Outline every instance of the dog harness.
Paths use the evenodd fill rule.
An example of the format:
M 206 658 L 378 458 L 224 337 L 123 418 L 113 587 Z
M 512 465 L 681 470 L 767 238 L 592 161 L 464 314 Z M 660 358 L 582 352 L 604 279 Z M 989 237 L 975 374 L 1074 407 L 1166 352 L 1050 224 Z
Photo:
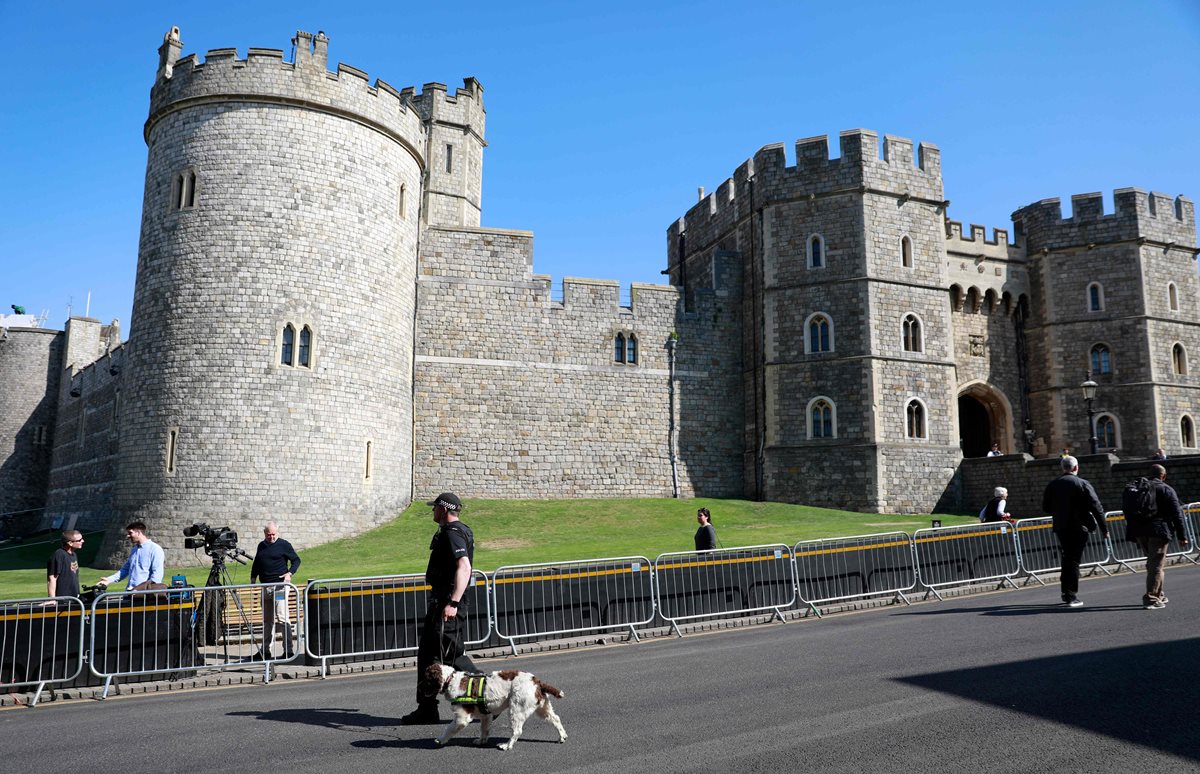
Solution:
M 476 707 L 482 709 L 486 707 L 485 689 L 486 685 L 486 675 L 468 675 L 465 693 L 452 699 L 452 704 L 465 707 Z

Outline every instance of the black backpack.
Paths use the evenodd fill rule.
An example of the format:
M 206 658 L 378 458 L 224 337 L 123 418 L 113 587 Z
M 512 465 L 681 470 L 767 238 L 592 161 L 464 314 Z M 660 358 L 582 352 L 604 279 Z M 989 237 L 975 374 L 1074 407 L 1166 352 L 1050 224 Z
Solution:
M 1150 480 L 1142 477 L 1129 482 L 1122 491 L 1122 506 L 1127 525 L 1145 525 L 1157 515 L 1157 509 L 1155 493 Z

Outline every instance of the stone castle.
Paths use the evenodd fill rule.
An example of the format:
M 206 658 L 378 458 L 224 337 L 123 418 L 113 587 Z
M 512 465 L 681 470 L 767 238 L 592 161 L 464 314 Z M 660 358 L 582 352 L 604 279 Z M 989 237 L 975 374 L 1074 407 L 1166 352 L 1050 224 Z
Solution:
M 1143 456 L 1161 446 L 1174 455 L 1195 453 L 1200 385 L 1187 360 L 1200 353 L 1200 297 L 1193 202 L 1131 188 L 1118 190 L 1107 215 L 1100 194 L 1074 196 L 1069 219 L 1054 198 L 1017 209 L 1012 233 L 949 221 L 937 147 L 890 136 L 843 131 L 837 159 L 823 137 L 798 141 L 792 167 L 781 144 L 764 147 L 668 229 L 667 285 L 633 284 L 627 305 L 616 282 L 565 278 L 559 298 L 548 276 L 534 274 L 531 232 L 480 227 L 485 118 L 482 85 L 470 77 L 454 93 L 438 82 L 401 90 L 343 63 L 329 71 L 326 36 L 297 33 L 291 62 L 275 49 L 220 49 L 184 57 L 177 28 L 163 41 L 145 129 L 148 157 L 131 337 L 89 318 L 73 316 L 61 333 L 0 319 L 0 444 L 0 514 L 26 510 L 94 529 L 142 518 L 176 563 L 192 561 L 179 532 L 194 521 L 233 526 L 251 539 L 273 517 L 300 547 L 364 530 L 393 517 L 414 499 L 449 488 L 468 498 L 741 497 L 883 512 L 962 508 L 962 462 L 998 443 L 1004 454 L 1054 455 L 1064 446 L 1085 450 L 1091 431 L 1077 389 L 1089 373 L 1099 385 L 1095 428 L 1101 450 Z M 123 550 L 115 529 L 101 552 L 113 561 Z

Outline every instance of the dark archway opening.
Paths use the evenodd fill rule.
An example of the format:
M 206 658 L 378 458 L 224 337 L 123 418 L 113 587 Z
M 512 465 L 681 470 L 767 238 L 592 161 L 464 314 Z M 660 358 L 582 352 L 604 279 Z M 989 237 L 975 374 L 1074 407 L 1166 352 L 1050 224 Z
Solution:
M 991 432 L 991 419 L 987 408 L 978 400 L 970 395 L 963 395 L 958 398 L 958 407 L 961 450 L 964 457 L 984 457 L 992 445 Z

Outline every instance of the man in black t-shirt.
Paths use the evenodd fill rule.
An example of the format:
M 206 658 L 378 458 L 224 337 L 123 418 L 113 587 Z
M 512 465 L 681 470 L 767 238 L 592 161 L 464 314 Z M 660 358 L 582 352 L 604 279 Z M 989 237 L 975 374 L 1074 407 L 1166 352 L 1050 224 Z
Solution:
M 437 696 L 440 686 L 425 684 L 424 675 L 429 665 L 436 663 L 452 664 L 458 669 L 471 672 L 476 671 L 474 664 L 465 656 L 463 642 L 466 625 L 468 600 L 465 595 L 471 581 L 474 544 L 473 531 L 457 518 L 464 505 L 454 493 L 443 493 L 429 503 L 433 508 L 433 519 L 440 527 L 430 543 L 430 557 L 426 573 L 426 582 L 430 585 L 429 601 L 422 627 L 417 656 L 417 709 L 401 718 L 401 723 L 407 725 L 440 723 Z
M 62 547 L 56 550 L 47 563 L 47 589 L 49 597 L 78 597 L 80 592 L 78 557 L 75 550 L 82 547 L 84 540 L 82 534 L 77 530 L 69 530 L 62 533 Z
M 251 568 L 251 584 L 260 581 L 265 584 L 289 584 L 302 561 L 288 540 L 279 538 L 279 528 L 275 521 L 271 521 L 264 526 L 264 540 L 259 543 Z M 288 586 L 277 585 L 264 589 L 262 596 L 263 624 L 263 646 L 255 658 L 268 661 L 271 657 L 277 622 L 282 628 L 284 651 L 284 658 L 291 658 L 294 654 L 292 627 L 288 603 Z

